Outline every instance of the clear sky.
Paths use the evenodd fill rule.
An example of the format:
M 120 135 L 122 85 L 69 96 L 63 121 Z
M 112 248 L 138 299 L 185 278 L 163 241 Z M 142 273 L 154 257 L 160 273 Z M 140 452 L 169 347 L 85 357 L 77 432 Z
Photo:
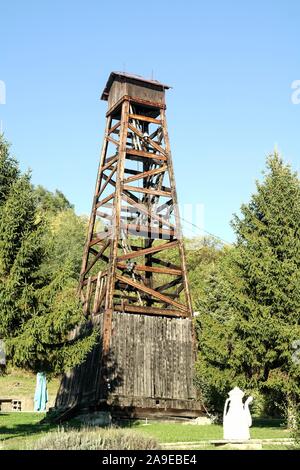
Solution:
M 167 92 L 167 114 L 180 204 L 202 204 L 204 208 L 204 229 L 230 241 L 235 239 L 229 224 L 231 217 L 255 190 L 255 179 L 260 177 L 266 156 L 276 145 L 295 170 L 299 170 L 300 144 L 299 136 L 300 106 L 292 103 L 292 82 L 300 79 L 300 2 L 296 0 L 210 0 L 169 0 L 129 1 L 75 0 L 0 0 L 0 80 L 6 84 L 6 105 L 0 104 L 0 116 L 4 132 L 23 168 L 32 168 L 33 183 L 43 185 L 51 190 L 58 188 L 75 204 L 77 213 L 89 213 L 93 194 L 98 160 L 103 134 L 107 103 L 98 99 L 111 70 L 123 70 L 159 80 L 174 87 Z

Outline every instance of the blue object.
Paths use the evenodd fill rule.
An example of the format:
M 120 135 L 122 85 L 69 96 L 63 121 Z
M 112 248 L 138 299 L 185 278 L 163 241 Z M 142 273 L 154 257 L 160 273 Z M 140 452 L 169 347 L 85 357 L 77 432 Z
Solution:
M 47 383 L 45 374 L 41 372 L 39 372 L 38 374 L 37 372 L 37 377 L 35 393 L 34 398 L 34 411 L 45 411 L 46 409 L 46 404 L 48 400 Z
M 4 340 L 0 339 L 0 365 L 1 365 L 5 366 L 6 364 L 5 346 Z

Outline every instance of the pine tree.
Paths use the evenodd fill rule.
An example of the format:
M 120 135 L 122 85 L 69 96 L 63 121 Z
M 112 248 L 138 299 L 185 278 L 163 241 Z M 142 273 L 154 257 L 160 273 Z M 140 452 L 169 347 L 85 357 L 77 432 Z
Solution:
M 8 360 L 12 364 L 35 371 L 60 372 L 81 362 L 92 347 L 96 339 L 97 331 L 90 334 L 84 333 L 86 323 L 83 317 L 81 306 L 75 294 L 74 268 L 69 259 L 56 265 L 55 269 L 47 269 L 46 265 L 51 264 L 52 246 L 49 240 L 49 221 L 47 217 L 42 218 L 36 193 L 31 183 L 29 174 L 21 175 L 17 163 L 10 157 L 7 144 L 2 140 L 1 161 L 6 177 L 0 180 L 0 194 L 2 194 L 2 204 L 0 212 L 0 338 L 5 341 L 5 347 Z M 82 325 L 82 335 L 71 342 L 68 340 L 70 332 L 77 325 Z
M 241 207 L 241 216 L 234 216 L 233 225 L 237 238 L 236 246 L 229 251 L 216 276 L 216 285 L 207 295 L 206 305 L 199 307 L 207 309 L 199 322 L 200 356 L 198 366 L 204 382 L 213 388 L 221 374 L 223 381 L 221 388 L 223 393 L 236 383 L 247 389 L 258 389 L 266 395 L 273 394 L 292 411 L 300 397 L 300 368 L 293 360 L 292 342 L 300 338 L 300 183 L 298 177 L 276 152 L 267 159 L 267 172 L 262 183 L 257 182 L 257 192 L 252 197 L 250 203 Z
M 4 137 L 0 133 L 0 211 L 1 207 L 5 201 L 10 190 L 12 183 L 18 178 L 19 172 L 17 161 L 10 155 L 9 150 L 9 144 L 5 141 Z

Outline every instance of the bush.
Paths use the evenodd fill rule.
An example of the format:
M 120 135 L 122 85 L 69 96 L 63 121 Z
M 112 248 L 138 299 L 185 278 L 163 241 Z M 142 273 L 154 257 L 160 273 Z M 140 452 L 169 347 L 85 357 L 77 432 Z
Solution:
M 61 428 L 56 431 L 48 433 L 38 440 L 34 444 L 31 448 L 33 450 L 156 450 L 160 448 L 158 442 L 149 437 L 142 436 L 135 432 L 126 430 L 114 429 L 103 429 L 87 428 L 78 430 L 74 429 L 68 430 Z
M 292 431 L 292 435 L 295 441 L 295 444 L 298 451 L 300 448 L 300 404 L 298 404 L 297 409 L 296 421 L 294 429 Z

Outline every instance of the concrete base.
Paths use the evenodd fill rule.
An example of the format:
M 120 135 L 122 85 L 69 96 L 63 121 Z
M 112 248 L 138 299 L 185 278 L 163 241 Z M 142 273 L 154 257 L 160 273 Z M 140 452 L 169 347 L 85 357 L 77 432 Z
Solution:
M 93 426 L 106 427 L 111 426 L 112 420 L 111 414 L 108 412 L 102 412 L 97 412 L 84 414 L 80 414 L 75 418 L 78 420 L 83 424 L 87 426 Z
M 220 447 L 224 449 L 246 450 L 262 450 L 262 441 L 260 440 L 248 440 L 244 441 L 234 440 L 228 441 L 230 440 L 214 440 L 209 442 L 217 447 Z
M 199 425 L 209 425 L 213 424 L 213 420 L 210 418 L 206 416 L 200 416 L 194 419 L 190 419 L 189 421 L 184 422 L 184 424 Z

